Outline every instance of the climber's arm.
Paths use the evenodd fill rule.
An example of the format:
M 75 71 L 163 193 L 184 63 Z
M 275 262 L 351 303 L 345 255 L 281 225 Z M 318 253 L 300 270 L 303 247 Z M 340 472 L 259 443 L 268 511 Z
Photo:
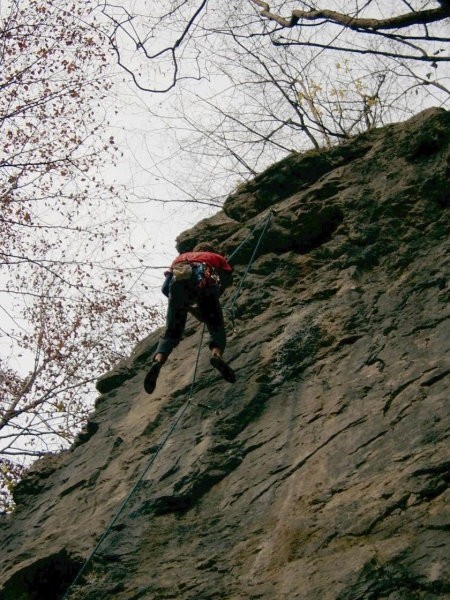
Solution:
M 173 275 L 174 274 L 170 271 L 166 271 L 168 272 L 165 272 L 165 280 L 162 286 L 161 290 L 163 294 L 167 297 L 169 297 L 170 285 Z

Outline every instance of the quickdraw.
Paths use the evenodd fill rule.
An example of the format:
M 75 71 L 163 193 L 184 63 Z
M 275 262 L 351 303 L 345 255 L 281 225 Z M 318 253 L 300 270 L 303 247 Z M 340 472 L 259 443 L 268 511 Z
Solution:
M 194 268 L 195 276 L 197 284 L 200 289 L 214 285 L 220 285 L 220 278 L 218 274 L 214 268 L 207 264 L 203 263 L 194 263 Z

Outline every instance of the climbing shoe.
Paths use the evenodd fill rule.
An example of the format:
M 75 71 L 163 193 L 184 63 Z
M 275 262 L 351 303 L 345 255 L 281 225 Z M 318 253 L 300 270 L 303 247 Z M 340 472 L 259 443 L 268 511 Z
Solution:
M 231 367 L 221 358 L 217 356 L 212 356 L 210 360 L 210 364 L 219 371 L 222 376 L 227 382 L 232 383 L 236 382 L 236 377 L 235 373 Z
M 147 393 L 150 394 L 154 391 L 159 373 L 161 369 L 162 365 L 159 361 L 154 361 L 151 366 L 144 380 L 144 388 Z

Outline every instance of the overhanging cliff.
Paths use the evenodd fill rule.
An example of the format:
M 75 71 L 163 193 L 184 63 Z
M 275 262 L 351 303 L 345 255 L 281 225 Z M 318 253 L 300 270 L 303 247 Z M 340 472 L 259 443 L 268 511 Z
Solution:
M 448 316 L 450 113 L 433 108 L 404 123 L 369 132 L 331 150 L 289 156 L 230 195 L 222 211 L 179 236 L 178 249 L 187 250 L 200 240 L 216 242 L 223 254 L 231 254 L 272 208 L 273 215 L 237 304 L 236 332 L 230 334 L 226 355 L 239 377 L 235 385 L 225 383 L 210 369 L 206 347 L 202 352 L 192 401 L 162 449 L 160 443 L 189 395 L 201 326 L 190 320 L 183 340 L 162 371 L 154 395 L 146 395 L 141 384 L 161 331 L 148 336 L 129 359 L 99 381 L 100 396 L 91 421 L 71 451 L 39 461 L 16 490 L 17 512 L 0 520 L 0 597 L 5 600 L 60 599 L 156 451 L 160 451 L 151 469 L 132 495 L 80 581 L 67 595 L 71 600 L 205 599 L 332 600 L 450 598 L 448 391 L 450 332 Z M 256 243 L 256 233 L 235 256 L 236 280 L 243 273 Z

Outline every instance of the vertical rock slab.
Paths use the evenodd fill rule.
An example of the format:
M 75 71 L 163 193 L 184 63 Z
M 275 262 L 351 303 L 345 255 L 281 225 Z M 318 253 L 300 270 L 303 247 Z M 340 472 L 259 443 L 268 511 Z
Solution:
M 154 395 L 147 396 L 141 386 L 160 332 L 154 332 L 137 347 L 133 355 L 99 380 L 100 395 L 93 418 L 71 450 L 38 462 L 16 490 L 17 512 L 0 518 L 0 597 L 8 600 L 59 599 L 104 532 L 109 530 L 82 580 L 67 593 L 70 600 L 116 599 L 240 600 L 244 599 L 285 600 L 444 599 L 450 596 L 448 405 L 450 362 L 449 292 L 449 200 L 450 113 L 433 108 L 404 123 L 375 130 L 328 151 L 289 156 L 232 194 L 222 211 L 179 236 L 179 249 L 189 249 L 202 238 L 214 242 L 227 254 L 248 238 L 235 258 L 236 279 L 243 275 L 259 234 L 257 227 L 272 209 L 272 219 L 235 307 L 236 331 L 229 324 L 227 355 L 237 374 L 237 384 L 227 385 L 209 366 L 207 349 L 202 350 L 193 398 L 189 398 L 196 352 L 201 340 L 200 325 L 189 320 L 184 339 L 162 371 Z M 143 478 L 125 505 L 121 505 L 138 479 Z M 229 307 L 232 290 L 223 299 Z

